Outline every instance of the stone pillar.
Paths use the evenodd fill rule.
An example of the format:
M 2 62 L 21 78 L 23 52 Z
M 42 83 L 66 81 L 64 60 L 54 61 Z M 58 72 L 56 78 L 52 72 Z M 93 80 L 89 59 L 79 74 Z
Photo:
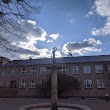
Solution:
M 58 105 L 58 98 L 57 85 L 57 70 L 53 70 L 51 76 L 51 110 L 57 110 L 58 107 L 57 103 Z

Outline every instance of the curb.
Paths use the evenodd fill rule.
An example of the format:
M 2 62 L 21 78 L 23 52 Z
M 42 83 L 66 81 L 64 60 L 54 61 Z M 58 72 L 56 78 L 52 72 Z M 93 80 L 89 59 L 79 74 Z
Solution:
M 91 110 L 89 107 L 76 104 L 70 104 L 62 103 L 58 103 L 58 107 L 67 108 L 71 108 L 79 110 Z M 28 110 L 36 108 L 41 108 L 45 107 L 46 108 L 51 107 L 51 104 L 49 103 L 43 103 L 41 104 L 32 104 L 23 106 L 18 109 L 21 110 Z

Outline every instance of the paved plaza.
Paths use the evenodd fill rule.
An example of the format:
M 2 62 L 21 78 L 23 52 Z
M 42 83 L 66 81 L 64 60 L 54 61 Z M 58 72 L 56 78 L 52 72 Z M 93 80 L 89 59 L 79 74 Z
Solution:
M 29 98 L 0 98 L 0 110 L 18 110 L 19 107 L 30 104 L 47 103 L 51 101 L 48 99 L 37 99 L 33 98 L 35 99 Z M 107 102 L 103 100 L 74 100 L 70 101 L 66 99 L 61 99 L 63 100 L 59 100 L 59 102 L 64 103 L 79 104 L 90 107 L 92 110 L 110 110 L 110 102 Z M 58 109 L 61 110 L 63 109 Z M 39 110 L 41 110 L 40 108 Z M 42 110 L 44 110 L 43 108 Z M 66 110 L 68 110 L 67 108 Z

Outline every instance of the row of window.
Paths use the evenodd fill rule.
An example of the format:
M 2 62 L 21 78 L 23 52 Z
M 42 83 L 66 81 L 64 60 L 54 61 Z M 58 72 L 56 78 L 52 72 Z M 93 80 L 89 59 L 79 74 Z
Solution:
M 93 88 L 93 83 L 91 79 L 87 79 L 85 80 L 84 81 L 84 87 L 87 88 Z M 96 79 L 97 87 L 98 88 L 105 88 L 105 83 L 103 79 L 98 79 L 97 81 Z M 31 80 L 30 82 L 29 80 L 29 88 L 36 88 L 36 81 L 35 80 Z M 23 80 L 19 82 L 19 88 L 26 88 L 26 84 L 27 85 L 25 80 Z M 16 87 L 16 81 L 11 81 L 11 87 Z M 1 87 L 5 87 L 5 83 L 3 80 L 0 85 Z M 45 83 L 47 81 L 45 80 L 41 80 L 41 84 Z
M 30 75 L 36 75 L 37 71 L 36 68 L 32 68 L 30 71 Z M 27 68 L 21 68 L 20 76 L 21 75 L 26 75 L 27 70 L 25 69 Z M 42 75 L 46 74 L 46 67 L 41 67 L 40 71 Z M 12 77 L 13 76 L 17 75 L 17 68 L 14 68 L 11 73 Z M 4 69 L 2 73 L 2 76 L 7 76 L 8 73 L 6 69 Z
M 83 73 L 86 74 L 92 73 L 92 70 L 90 65 L 86 65 L 84 66 L 83 67 Z M 104 71 L 103 65 L 95 65 L 95 72 L 98 73 L 103 73 L 104 72 L 103 69 Z M 79 66 L 72 66 L 72 74 L 79 74 L 80 73 L 80 69 Z M 40 72 L 43 76 L 44 75 L 47 73 L 46 67 L 42 67 L 40 68 Z M 63 74 L 67 74 L 68 69 L 67 66 L 63 66 L 61 70 Z M 30 75 L 36 75 L 36 68 L 32 68 L 30 71 Z M 22 68 L 21 71 L 20 75 L 26 75 L 26 71 L 27 73 L 26 68 Z M 11 75 L 13 75 L 13 76 L 17 74 L 17 69 L 16 68 L 12 70 Z M 8 73 L 6 69 L 2 72 L 2 76 L 7 76 L 7 72 Z M 109 74 L 110 72 L 110 65 L 108 65 L 107 70 Z
M 36 88 L 36 86 L 37 84 L 35 80 L 31 80 L 30 82 L 29 80 L 29 88 Z M 19 82 L 19 88 L 26 88 L 27 83 L 25 82 L 27 81 L 23 80 Z M 10 83 L 10 87 L 17 87 L 17 82 L 15 81 L 11 81 Z M 0 87 L 6 87 L 5 82 L 3 81 L 0 82 Z M 45 83 L 47 81 L 45 80 L 41 80 L 41 84 Z
M 83 73 L 86 74 L 92 73 L 92 69 L 90 65 L 86 65 L 84 66 L 83 67 Z M 104 71 L 103 65 L 95 65 L 95 72 L 98 73 L 103 73 Z M 72 74 L 79 74 L 80 72 L 80 67 L 78 66 L 72 66 Z M 67 66 L 63 66 L 61 70 L 63 74 L 66 74 L 67 72 Z M 107 68 L 107 72 L 110 73 L 110 65 L 108 65 Z
M 91 79 L 87 79 L 85 80 L 84 81 L 84 87 L 87 88 L 93 88 L 93 83 Z M 96 80 L 97 86 L 97 88 L 105 88 L 105 84 L 103 79 L 98 80 L 100 79 Z

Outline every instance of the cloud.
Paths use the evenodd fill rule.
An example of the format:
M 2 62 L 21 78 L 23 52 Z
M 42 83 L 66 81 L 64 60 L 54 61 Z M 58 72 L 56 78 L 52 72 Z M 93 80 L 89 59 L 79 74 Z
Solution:
M 69 22 L 72 24 L 76 23 L 75 22 L 75 19 L 74 18 L 70 18 Z
M 49 55 L 49 50 L 46 48 L 42 48 L 44 49 L 38 49 L 38 50 L 40 54 L 41 55 L 33 54 L 23 54 L 18 57 L 21 59 L 26 59 L 30 58 L 30 57 L 35 59 L 36 58 L 42 58 L 50 56 Z
M 95 47 L 98 45 L 101 45 L 103 43 L 99 40 L 95 40 L 94 38 L 88 38 L 90 39 L 86 39 L 82 42 L 69 42 L 65 44 L 64 43 L 63 50 L 62 51 L 66 54 L 68 54 L 69 50 L 70 51 L 73 53 L 77 53 L 81 55 L 82 55 L 87 52 L 92 51 L 96 52 L 95 51 L 99 52 L 102 50 Z
M 62 57 L 62 55 L 60 51 L 56 51 L 56 56 L 54 57 L 58 57 L 56 58 L 61 57 Z
M 63 37 L 58 33 L 54 34 L 50 34 L 49 36 L 50 38 L 45 42 L 49 43 L 54 42 L 55 39 L 56 41 L 59 37 Z
M 102 17 L 106 17 L 106 22 L 104 26 L 98 29 L 99 28 L 93 28 L 91 32 L 93 35 L 110 35 L 110 10 L 109 12 L 110 8 L 110 0 L 97 0 L 94 2 L 94 6 L 93 6 L 95 11 L 98 15 Z
M 88 12 L 86 16 L 85 14 L 85 17 L 89 17 L 89 16 L 93 15 L 93 11 L 92 10 Z
M 15 51 L 15 52 L 10 52 L 8 53 L 7 50 L 6 50 L 1 47 L 1 53 L 0 53 L 3 57 L 4 55 L 9 58 L 9 56 L 12 60 L 10 53 L 13 55 L 13 53 L 15 57 L 14 58 L 23 58 L 28 56 L 37 57 L 39 56 L 40 58 L 40 54 L 42 57 L 42 53 L 45 54 L 43 53 L 47 51 L 42 50 L 44 51 L 42 51 L 35 46 L 36 45 L 38 40 L 43 41 L 47 40 L 46 39 L 47 34 L 45 30 L 38 26 L 37 25 L 35 21 L 29 20 L 26 21 L 22 20 L 23 21 L 18 21 L 20 28 L 20 29 L 24 31 L 19 32 L 21 33 L 17 33 L 19 36 L 20 37 L 16 36 L 11 36 L 8 34 L 7 34 L 3 37 L 9 41 L 9 44 L 4 44 L 5 46 L 9 45 L 7 46 Z M 6 52 L 7 54 L 5 54 Z
M 59 38 L 59 37 L 63 37 L 58 33 L 54 34 L 49 35 L 49 37 L 55 40 Z
M 53 42 L 53 40 L 47 40 L 47 43 Z

